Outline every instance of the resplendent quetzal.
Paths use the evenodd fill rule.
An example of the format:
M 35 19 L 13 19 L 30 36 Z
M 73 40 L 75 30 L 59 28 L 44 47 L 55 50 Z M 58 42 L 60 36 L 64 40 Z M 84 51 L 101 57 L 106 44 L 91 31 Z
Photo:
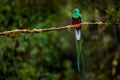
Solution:
M 82 51 L 82 46 L 81 33 L 81 26 L 77 28 L 75 28 L 75 31 L 76 41 L 77 55 L 77 65 L 79 73 L 80 71 L 80 62 L 82 62 L 83 67 L 82 65 L 82 67 L 84 72 L 84 61 Z M 79 9 L 74 9 L 74 11 L 72 15 L 72 25 L 78 24 L 82 23 L 82 17 L 79 11 Z M 80 61 L 81 59 L 82 61 Z

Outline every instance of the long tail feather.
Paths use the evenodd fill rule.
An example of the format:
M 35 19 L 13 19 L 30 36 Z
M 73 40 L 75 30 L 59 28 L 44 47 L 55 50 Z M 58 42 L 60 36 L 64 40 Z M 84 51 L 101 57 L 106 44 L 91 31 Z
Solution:
M 80 62 L 82 62 L 82 68 L 83 70 L 82 71 L 84 72 L 84 57 L 83 57 L 83 53 L 82 53 L 82 40 L 81 40 L 81 33 L 79 29 L 79 34 L 78 35 L 80 36 L 79 40 L 77 40 L 78 39 L 76 34 L 76 48 L 77 48 L 77 67 L 79 72 L 80 72 L 81 69 L 80 69 L 81 67 L 80 67 Z M 80 58 L 82 58 L 80 59 Z M 80 61 L 81 60 L 81 61 Z
M 79 73 L 80 71 L 80 59 L 79 46 L 79 41 L 76 41 L 77 54 L 77 66 Z

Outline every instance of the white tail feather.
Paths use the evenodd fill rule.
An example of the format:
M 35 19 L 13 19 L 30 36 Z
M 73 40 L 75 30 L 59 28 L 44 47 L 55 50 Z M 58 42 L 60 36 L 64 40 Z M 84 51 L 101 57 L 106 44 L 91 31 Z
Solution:
M 75 29 L 76 40 L 80 40 L 81 38 L 81 32 L 82 31 L 78 30 Z

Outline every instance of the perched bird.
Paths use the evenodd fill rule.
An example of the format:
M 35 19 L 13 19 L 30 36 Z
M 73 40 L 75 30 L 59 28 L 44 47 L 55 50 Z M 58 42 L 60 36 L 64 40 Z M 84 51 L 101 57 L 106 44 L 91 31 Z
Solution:
M 79 73 L 80 71 L 80 57 L 81 55 L 83 66 L 83 70 L 84 68 L 84 62 L 82 52 L 82 47 L 81 34 L 81 26 L 77 28 L 75 28 L 75 31 L 76 41 L 77 55 L 77 65 Z M 82 17 L 79 11 L 79 9 L 74 9 L 74 11 L 72 15 L 72 25 L 78 24 L 82 23 Z
M 72 15 L 72 25 L 78 24 L 82 23 L 82 17 L 79 11 L 79 9 L 75 9 Z M 80 40 L 81 36 L 81 33 L 80 28 L 82 27 L 79 27 L 75 29 L 76 39 L 76 40 Z

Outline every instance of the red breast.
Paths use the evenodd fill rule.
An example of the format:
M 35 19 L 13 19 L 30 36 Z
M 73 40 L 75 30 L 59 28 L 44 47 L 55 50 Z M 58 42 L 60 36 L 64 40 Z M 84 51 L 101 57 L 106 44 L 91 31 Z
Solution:
M 79 24 L 81 23 L 81 21 L 80 17 L 78 18 L 72 18 L 72 25 Z M 78 30 L 81 28 L 79 27 L 80 28 L 75 28 Z

